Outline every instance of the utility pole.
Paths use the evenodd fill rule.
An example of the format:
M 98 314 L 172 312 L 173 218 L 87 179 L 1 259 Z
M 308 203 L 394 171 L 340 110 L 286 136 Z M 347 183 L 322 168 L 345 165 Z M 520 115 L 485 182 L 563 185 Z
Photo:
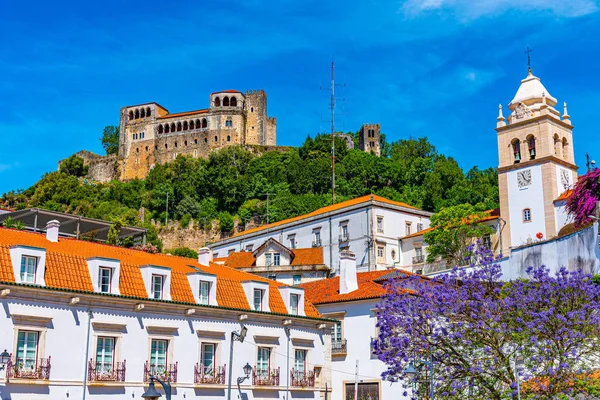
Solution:
M 587 172 L 589 173 L 590 171 L 595 169 L 595 164 L 596 164 L 595 160 L 591 159 L 592 158 L 588 155 L 590 154 L 586 152 L 586 162 Z
M 331 182 L 332 188 L 332 205 L 335 204 L 335 65 L 332 59 L 331 66 L 331 97 L 330 101 L 331 121 L 331 152 L 332 174 Z

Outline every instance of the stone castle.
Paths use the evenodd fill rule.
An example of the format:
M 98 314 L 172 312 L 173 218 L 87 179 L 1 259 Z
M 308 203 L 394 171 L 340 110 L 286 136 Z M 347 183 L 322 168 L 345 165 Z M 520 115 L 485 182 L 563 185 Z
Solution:
M 113 180 L 127 180 L 146 177 L 154 165 L 166 163 L 173 160 L 179 155 L 207 158 L 211 152 L 229 145 L 260 146 L 262 151 L 276 148 L 276 119 L 267 115 L 267 97 L 264 90 L 254 90 L 243 93 L 236 90 L 225 90 L 210 94 L 210 108 L 171 114 L 166 108 L 155 102 L 123 107 L 120 110 L 120 130 L 118 154 L 102 156 L 86 151 L 76 153 L 88 167 L 88 175 L 93 181 L 106 182 Z M 380 124 L 366 124 L 361 127 L 359 134 L 359 146 L 361 150 L 380 155 Z M 355 147 L 352 138 L 348 136 L 347 141 L 348 147 Z

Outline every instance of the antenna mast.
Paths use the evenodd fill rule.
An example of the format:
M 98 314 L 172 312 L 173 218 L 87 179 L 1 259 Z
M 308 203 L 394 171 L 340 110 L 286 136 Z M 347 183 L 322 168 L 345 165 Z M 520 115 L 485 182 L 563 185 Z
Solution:
M 331 66 L 331 97 L 330 101 L 331 117 L 331 161 L 332 175 L 331 180 L 332 200 L 332 204 L 335 204 L 335 118 L 335 65 L 332 59 Z

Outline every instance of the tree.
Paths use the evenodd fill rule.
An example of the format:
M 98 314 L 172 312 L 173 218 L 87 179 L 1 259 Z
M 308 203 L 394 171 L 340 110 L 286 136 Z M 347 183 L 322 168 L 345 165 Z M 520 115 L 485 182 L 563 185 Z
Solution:
M 494 232 L 492 228 L 484 224 L 482 220 L 490 214 L 485 212 L 482 205 L 472 206 L 469 204 L 462 204 L 460 205 L 444 208 L 431 216 L 430 223 L 432 229 L 424 234 L 424 241 L 428 244 L 427 251 L 427 262 L 434 262 L 437 258 L 441 258 L 445 260 L 451 265 L 464 265 L 466 259 L 472 255 L 472 248 L 470 245 L 479 238 Z
M 113 126 L 109 125 L 104 128 L 101 140 L 102 145 L 105 150 L 107 155 L 114 154 L 118 154 L 120 129 L 119 126 Z
M 82 176 L 87 175 L 88 171 L 88 167 L 84 165 L 84 161 L 82 158 L 75 155 L 71 155 L 70 157 L 62 161 L 58 170 L 62 173 L 78 177 Z
M 471 265 L 472 269 L 456 268 L 446 275 L 430 280 L 415 275 L 391 281 L 386 285 L 387 291 L 378 307 L 378 326 L 380 333 L 375 345 L 375 353 L 388 367 L 382 377 L 393 380 L 409 379 L 404 370 L 413 359 L 429 360 L 432 356 L 437 397 L 447 399 L 513 399 L 517 397 L 515 381 L 514 361 L 518 353 L 524 357 L 524 366 L 518 373 L 534 399 L 557 399 L 559 395 L 571 392 L 576 387 L 572 384 L 577 377 L 596 367 L 600 351 L 597 338 L 600 331 L 600 286 L 594 283 L 591 276 L 562 269 L 553 277 L 545 267 L 528 268 L 528 278 L 507 282 L 501 282 L 501 267 L 490 251 L 476 251 L 477 263 Z M 413 394 L 414 399 L 427 390 L 424 383 Z M 428 369 L 417 363 L 422 372 Z
M 121 229 L 123 225 L 122 221 L 118 220 L 115 221 L 115 222 L 110 225 L 109 230 L 107 234 L 107 244 L 116 245 L 120 244 L 119 243 L 119 236 Z
M 182 248 L 178 248 L 167 250 L 166 249 L 166 253 L 172 254 L 172 255 L 196 259 L 198 258 L 198 253 L 195 251 L 189 248 L 185 247 L 180 247 Z

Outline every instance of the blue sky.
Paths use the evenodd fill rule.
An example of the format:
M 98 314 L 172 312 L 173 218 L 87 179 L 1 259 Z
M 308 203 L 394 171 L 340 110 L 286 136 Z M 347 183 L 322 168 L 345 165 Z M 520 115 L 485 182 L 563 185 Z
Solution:
M 330 60 L 335 56 L 338 81 L 346 83 L 339 106 L 338 128 L 356 131 L 363 122 L 379 122 L 390 140 L 427 135 L 440 151 L 456 158 L 463 168 L 497 166 L 495 126 L 498 104 L 508 105 L 526 72 L 525 46 L 532 46 L 532 69 L 560 104 L 567 100 L 575 131 L 574 147 L 581 174 L 585 169 L 586 150 L 600 159 L 600 129 L 595 119 L 600 101 L 600 0 L 523 0 L 291 1 L 160 1 L 43 2 L 35 1 L 6 3 L 1 10 L 0 47 L 0 192 L 29 187 L 46 171 L 56 170 L 57 161 L 81 149 L 103 153 L 99 139 L 104 126 L 118 123 L 120 106 L 155 101 L 175 112 L 207 107 L 209 92 L 225 89 L 265 89 L 268 96 L 268 113 L 278 118 L 278 145 L 300 145 L 307 135 L 327 130 L 328 94 L 318 88 L 328 85 Z

